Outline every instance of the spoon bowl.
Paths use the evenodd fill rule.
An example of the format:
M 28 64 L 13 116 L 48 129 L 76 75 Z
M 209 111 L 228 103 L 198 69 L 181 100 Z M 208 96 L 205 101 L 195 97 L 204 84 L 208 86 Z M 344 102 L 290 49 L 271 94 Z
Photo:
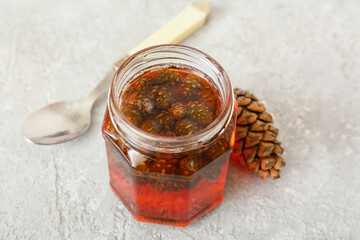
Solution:
M 45 145 L 62 143 L 73 139 L 84 133 L 89 127 L 91 123 L 91 107 L 86 107 L 84 101 L 65 101 L 51 104 L 37 111 L 28 117 L 23 125 L 22 134 L 28 140 L 33 143 Z
M 66 101 L 54 103 L 40 109 L 29 116 L 23 124 L 22 133 L 27 140 L 33 143 L 44 145 L 48 145 L 61 143 L 69 141 L 83 134 L 88 129 L 91 124 L 91 111 L 94 103 L 103 93 L 107 92 L 115 72 L 115 69 L 112 69 L 91 93 L 87 98 L 77 101 Z

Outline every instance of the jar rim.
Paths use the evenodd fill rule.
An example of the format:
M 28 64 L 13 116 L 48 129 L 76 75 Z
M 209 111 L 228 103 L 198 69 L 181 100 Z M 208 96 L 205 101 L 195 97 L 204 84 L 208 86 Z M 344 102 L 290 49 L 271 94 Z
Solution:
M 232 90 L 231 83 L 225 71 L 217 61 L 204 52 L 195 48 L 178 44 L 165 44 L 161 45 L 156 45 L 141 50 L 128 57 L 117 70 L 112 81 L 108 97 L 108 107 L 110 118 L 117 132 L 135 147 L 152 151 L 159 152 L 177 153 L 192 150 L 201 147 L 201 143 L 209 142 L 215 135 L 225 129 L 229 123 L 234 109 L 233 91 Z M 116 80 L 124 74 L 124 72 L 128 71 L 127 67 L 138 57 L 142 57 L 142 60 L 150 54 L 159 51 L 163 53 L 174 51 L 186 51 L 197 55 L 209 63 L 213 65 L 224 83 L 224 99 L 224 104 L 222 109 L 218 116 L 209 125 L 202 129 L 189 135 L 181 136 L 160 136 L 149 133 L 138 128 L 129 121 L 126 118 L 121 112 L 119 106 L 117 108 L 113 92 L 116 84 Z M 125 80 L 120 80 L 120 82 Z

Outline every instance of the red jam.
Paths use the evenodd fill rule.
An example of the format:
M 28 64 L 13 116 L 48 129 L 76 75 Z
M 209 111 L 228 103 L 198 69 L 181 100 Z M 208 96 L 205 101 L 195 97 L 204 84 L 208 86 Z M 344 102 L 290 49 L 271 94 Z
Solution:
M 166 224 L 185 227 L 219 204 L 222 200 L 229 158 L 234 142 L 234 119 L 208 142 L 197 149 L 191 151 L 176 153 L 147 152 L 135 148 L 117 132 L 107 110 L 105 114 L 102 130 L 106 145 L 110 176 L 110 183 L 113 191 L 137 220 L 147 222 Z M 158 136 L 174 138 L 194 134 L 204 129 L 216 119 L 224 106 L 220 101 L 219 92 L 209 80 L 186 69 L 170 68 L 162 68 L 149 71 L 142 74 L 127 85 L 121 97 L 120 111 L 129 123 L 145 132 Z

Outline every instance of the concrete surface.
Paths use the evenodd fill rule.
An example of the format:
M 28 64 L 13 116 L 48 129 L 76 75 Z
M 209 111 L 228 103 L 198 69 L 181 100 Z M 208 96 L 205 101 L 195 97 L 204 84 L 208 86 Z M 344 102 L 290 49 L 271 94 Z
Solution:
M 21 135 L 21 126 L 26 116 L 42 106 L 59 100 L 83 98 L 97 83 L 114 61 L 190 3 L 190 1 L 91 1 L 1 0 L 0 6 L 0 239 L 262 239 L 359 239 L 360 209 L 360 125 L 359 103 L 360 99 L 360 1 L 301 1 L 244 1 L 213 1 L 213 13 L 207 25 L 184 43 L 208 53 L 220 62 L 228 73 L 234 85 L 251 90 L 266 103 L 267 108 L 273 113 L 286 153 L 287 166 L 278 181 L 262 181 L 259 177 L 232 164 L 229 171 L 224 201 L 221 205 L 187 228 L 170 227 L 136 222 L 110 190 L 104 144 L 100 131 L 106 98 L 100 99 L 93 112 L 94 120 L 90 130 L 82 137 L 71 142 L 55 146 L 36 146 L 25 142 Z

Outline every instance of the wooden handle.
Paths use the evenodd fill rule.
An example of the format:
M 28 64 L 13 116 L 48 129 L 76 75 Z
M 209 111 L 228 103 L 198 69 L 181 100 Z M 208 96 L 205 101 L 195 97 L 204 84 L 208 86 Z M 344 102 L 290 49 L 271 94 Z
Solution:
M 179 43 L 189 36 L 202 26 L 204 25 L 211 10 L 211 5 L 207 2 L 196 2 L 190 6 L 180 13 L 164 26 L 147 38 L 137 46 L 131 50 L 128 54 L 131 55 L 137 52 L 142 49 L 155 45 L 164 44 L 174 44 Z
M 162 27 L 130 51 L 122 58 L 113 65 L 116 70 L 124 61 L 127 57 L 143 49 L 154 45 L 165 44 L 174 44 L 179 43 L 185 39 L 193 33 L 202 26 L 204 25 L 211 11 L 211 4 L 205 1 L 203 2 L 195 2 L 190 6 L 180 13 L 164 26 Z

